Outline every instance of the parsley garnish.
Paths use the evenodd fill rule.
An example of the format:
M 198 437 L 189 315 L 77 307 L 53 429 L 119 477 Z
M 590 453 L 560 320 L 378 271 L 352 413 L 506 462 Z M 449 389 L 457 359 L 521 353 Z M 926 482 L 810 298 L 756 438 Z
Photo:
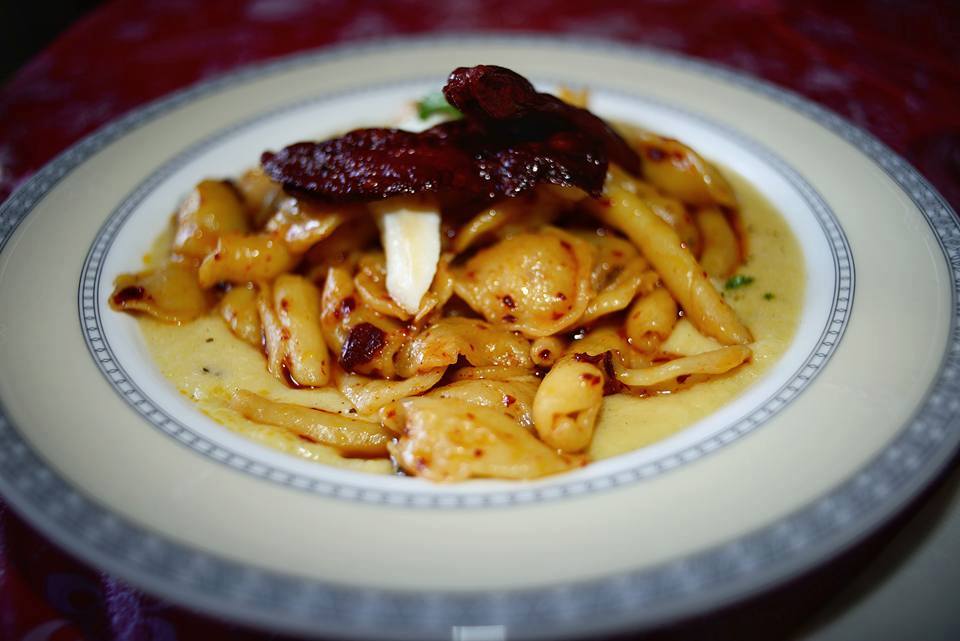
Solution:
M 425 96 L 416 103 L 418 115 L 421 120 L 425 120 L 436 114 L 441 114 L 453 118 L 457 118 L 462 117 L 461 112 L 447 102 L 443 94 L 439 92 L 435 92 Z
M 763 296 L 764 299 L 769 301 L 775 298 L 775 295 L 771 292 L 765 292 Z
M 749 285 L 755 281 L 753 277 L 741 274 L 737 274 L 728 279 L 725 284 L 725 289 L 731 290 Z

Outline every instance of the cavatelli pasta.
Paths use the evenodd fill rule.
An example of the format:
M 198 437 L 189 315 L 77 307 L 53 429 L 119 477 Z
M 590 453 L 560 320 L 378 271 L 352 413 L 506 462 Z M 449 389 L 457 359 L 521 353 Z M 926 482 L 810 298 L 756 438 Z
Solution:
M 752 332 L 737 316 L 717 286 L 741 267 L 745 247 L 735 192 L 716 167 L 681 142 L 638 130 L 625 130 L 640 161 L 633 174 L 611 163 L 601 196 L 567 184 L 540 184 L 516 197 L 466 204 L 427 193 L 416 195 L 417 211 L 441 220 L 440 257 L 435 266 L 436 236 L 420 255 L 415 245 L 402 247 L 411 257 L 432 256 L 417 291 L 398 292 L 385 253 L 385 217 L 405 199 L 336 203 L 309 198 L 302 190 L 288 193 L 262 169 L 250 169 L 234 181 L 205 179 L 180 204 L 163 254 L 149 270 L 117 276 L 110 306 L 168 323 L 187 324 L 208 316 L 229 328 L 228 338 L 260 351 L 273 393 L 250 386 L 227 390 L 225 408 L 237 416 L 330 448 L 346 457 L 389 458 L 401 473 L 444 482 L 480 478 L 529 479 L 571 470 L 586 463 L 607 395 L 625 395 L 642 404 L 649 395 L 674 393 L 735 370 L 751 361 Z M 588 94 L 566 91 L 565 100 L 580 105 Z M 339 400 L 314 402 L 320 389 Z M 392 236 L 389 243 L 416 242 L 410 239 Z

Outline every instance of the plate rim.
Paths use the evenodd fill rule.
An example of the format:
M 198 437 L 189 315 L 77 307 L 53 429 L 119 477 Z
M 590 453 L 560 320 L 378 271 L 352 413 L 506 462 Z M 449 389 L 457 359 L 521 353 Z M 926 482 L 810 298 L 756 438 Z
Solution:
M 447 45 L 467 41 L 473 45 L 567 47 L 613 55 L 639 57 L 715 78 L 787 107 L 844 139 L 884 172 L 914 204 L 939 244 L 952 284 L 948 344 L 933 381 L 915 411 L 886 448 L 828 492 L 785 517 L 738 538 L 686 557 L 641 570 L 563 585 L 492 593 L 411 593 L 371 588 L 348 588 L 318 581 L 306 581 L 232 562 L 169 541 L 125 521 L 70 486 L 26 444 L 0 404 L 0 489 L 6 501 L 28 522 L 70 553 L 172 602 L 249 624 L 297 633 L 336 634 L 354 638 L 387 631 L 394 638 L 450 638 L 450 621 L 481 624 L 492 611 L 504 615 L 512 638 L 560 638 L 616 629 L 649 627 L 735 602 L 811 569 L 851 547 L 901 511 L 942 472 L 960 444 L 960 334 L 957 330 L 960 277 L 960 222 L 950 206 L 920 173 L 880 141 L 835 113 L 791 91 L 727 67 L 669 51 L 596 38 L 513 32 L 470 32 L 353 42 L 255 63 L 173 92 L 113 120 L 55 157 L 0 205 L 0 251 L 40 200 L 82 162 L 107 145 L 177 106 L 227 87 L 292 68 L 335 60 L 346 55 L 376 53 L 403 46 Z M 179 547 L 188 562 L 163 576 L 143 570 L 110 546 L 124 533 L 137 537 L 139 545 L 122 551 L 156 559 Z M 229 594 L 238 575 L 246 578 L 246 593 L 284 604 L 288 611 L 241 602 Z M 580 611 L 585 596 L 595 606 L 617 598 L 620 611 L 589 622 Z M 894 478 L 903 477 L 897 487 L 878 499 L 871 490 L 879 476 Z M 711 577 L 733 565 L 742 573 L 732 580 L 724 574 L 718 587 L 703 591 Z M 44 487 L 60 499 L 39 509 L 31 498 Z M 408 626 L 412 607 L 427 608 L 415 627 Z M 316 630 L 316 616 L 321 609 L 327 615 L 325 630 Z M 776 561 L 756 566 L 761 550 Z M 211 572 L 219 578 L 220 592 L 211 591 Z M 571 607 L 581 617 L 575 622 L 565 619 Z M 305 588 L 310 599 L 290 597 Z M 359 603 L 350 617 L 344 603 Z

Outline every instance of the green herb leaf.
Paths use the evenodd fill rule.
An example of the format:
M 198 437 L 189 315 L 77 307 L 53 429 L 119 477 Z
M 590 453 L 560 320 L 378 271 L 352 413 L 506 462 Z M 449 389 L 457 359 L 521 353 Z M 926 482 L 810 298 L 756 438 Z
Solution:
M 421 120 L 425 120 L 434 115 L 439 114 L 454 118 L 458 118 L 462 117 L 462 113 L 454 107 L 449 104 L 443 94 L 439 92 L 435 92 L 425 96 L 416 103 L 418 115 Z
M 753 277 L 741 274 L 737 274 L 728 279 L 725 284 L 725 289 L 731 290 L 749 285 L 755 281 Z
M 769 301 L 775 298 L 775 295 L 771 292 L 765 292 L 763 296 L 764 299 Z

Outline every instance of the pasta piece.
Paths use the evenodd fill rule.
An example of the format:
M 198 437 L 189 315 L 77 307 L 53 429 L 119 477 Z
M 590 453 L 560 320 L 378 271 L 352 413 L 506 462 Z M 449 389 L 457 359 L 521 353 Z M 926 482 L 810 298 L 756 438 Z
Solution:
M 245 390 L 237 390 L 232 396 L 230 407 L 246 418 L 255 422 L 278 426 L 321 443 L 335 447 L 347 456 L 362 457 L 383 457 L 388 455 L 387 446 L 393 436 L 377 424 L 295 404 L 276 402 Z
M 494 236 L 499 240 L 507 239 L 520 234 L 538 232 L 542 228 L 551 224 L 560 214 L 569 209 L 576 200 L 583 197 L 583 191 L 572 187 L 566 188 L 556 187 L 545 189 L 538 189 L 518 197 L 508 199 L 497 204 L 498 207 L 510 208 L 514 213 L 506 218 L 506 222 L 494 232 Z M 575 199 L 571 197 L 572 193 L 577 195 Z
M 423 371 L 456 364 L 461 356 L 474 367 L 496 366 L 528 369 L 532 368 L 529 352 L 529 341 L 517 334 L 479 319 L 454 317 L 440 319 L 415 338 L 399 355 L 397 371 L 402 377 Z
M 686 318 L 680 318 L 669 337 L 659 347 L 659 353 L 676 356 L 690 356 L 718 349 L 723 346 L 714 339 L 700 334 Z
M 691 253 L 683 247 L 675 231 L 657 216 L 638 198 L 622 186 L 624 180 L 631 180 L 622 171 L 612 167 L 605 190 L 609 202 L 587 201 L 587 206 L 605 222 L 621 230 L 637 245 L 659 274 L 667 289 L 679 303 L 689 318 L 701 332 L 729 345 L 749 343 L 753 340 L 751 334 L 721 297 Z
M 651 387 L 683 377 L 698 375 L 715 375 L 725 373 L 737 367 L 748 360 L 752 353 L 748 347 L 735 345 L 696 355 L 683 357 L 641 369 L 632 369 L 616 368 L 617 379 L 622 383 L 632 388 L 642 388 Z
M 648 269 L 648 263 L 642 257 L 638 257 L 620 272 L 614 280 L 589 303 L 580 322 L 589 323 L 605 315 L 625 309 L 637 295 L 651 291 L 659 281 L 659 276 L 653 271 Z
M 656 194 L 643 196 L 643 199 L 652 210 L 675 230 L 683 245 L 695 256 L 699 256 L 702 251 L 703 243 L 701 231 L 683 203 L 678 200 Z
M 531 359 L 536 366 L 541 367 L 550 367 L 562 356 L 566 350 L 566 343 L 562 338 L 555 336 L 537 338 L 531 343 L 530 350 Z
M 349 320 L 358 305 L 358 299 L 353 279 L 349 271 L 344 267 L 332 267 L 328 271 L 324 280 L 324 285 L 321 298 L 321 327 L 327 345 L 335 352 L 339 353 L 349 332 Z
M 321 303 L 320 325 L 326 343 L 334 353 L 339 355 L 336 361 L 346 370 L 357 374 L 374 375 L 390 378 L 396 375 L 396 361 L 399 353 L 409 341 L 409 337 L 413 330 L 391 318 L 378 313 L 365 305 L 359 300 L 353 280 L 345 268 L 335 267 L 330 269 L 325 280 Z
M 499 203 L 477 214 L 457 230 L 455 235 L 450 245 L 450 250 L 455 254 L 462 253 L 481 238 L 500 229 L 514 216 L 521 213 L 520 207 L 522 203 L 515 202 L 516 199 L 510 199 Z
M 609 324 L 593 328 L 578 340 L 572 342 L 567 349 L 567 354 L 586 354 L 592 356 L 600 355 L 609 352 L 621 359 L 625 364 L 634 363 L 633 351 L 630 347 L 619 326 Z
M 527 214 L 529 210 L 539 208 L 544 212 L 548 213 L 534 216 L 542 220 L 549 217 L 552 221 L 554 215 L 552 207 L 543 204 L 544 198 L 531 194 L 522 197 L 505 199 L 482 211 L 474 216 L 457 230 L 450 244 L 450 251 L 456 254 L 460 254 L 480 240 L 500 230 L 509 223 L 523 220 L 527 222 Z
M 414 325 L 423 325 L 428 319 L 436 317 L 453 294 L 453 277 L 449 269 L 450 255 L 442 255 L 438 263 L 436 273 L 430 288 L 421 300 L 420 307 L 414 316 L 409 313 L 392 299 L 386 288 L 386 271 L 383 253 L 371 252 L 361 256 L 358 261 L 358 271 L 354 278 L 354 283 L 357 296 L 363 304 L 380 314 L 404 321 L 412 321 Z
M 696 219 L 703 238 L 703 249 L 700 259 L 700 263 L 710 276 L 720 279 L 725 279 L 734 273 L 740 262 L 740 249 L 737 237 L 722 211 L 715 207 L 707 207 L 698 211 Z
M 265 225 L 265 230 L 274 233 L 286 243 L 291 253 L 302 254 L 315 244 L 329 237 L 336 229 L 355 215 L 354 210 L 344 207 L 325 207 L 305 200 L 289 197 L 281 201 L 276 211 Z
M 572 232 L 577 237 L 588 242 L 594 248 L 593 267 L 591 273 L 591 284 L 596 292 L 602 292 L 613 284 L 629 265 L 643 260 L 635 246 L 629 241 L 619 236 L 612 230 L 603 227 L 595 230 L 576 230 Z
M 530 370 L 523 368 L 491 366 L 483 367 L 473 367 L 467 366 L 456 369 L 450 376 L 449 380 L 453 381 L 466 380 L 479 380 L 486 379 L 497 380 L 536 379 L 536 377 Z
M 320 282 L 325 278 L 330 268 L 336 266 L 352 269 L 355 259 L 377 236 L 378 232 L 375 224 L 370 216 L 359 216 L 352 219 L 349 224 L 340 226 L 327 238 L 313 245 L 304 257 L 304 262 L 308 266 L 307 277 L 313 281 Z
M 358 262 L 358 272 L 354 278 L 354 282 L 357 294 L 362 302 L 378 313 L 405 321 L 409 320 L 413 316 L 391 298 L 386 287 L 386 269 L 384 255 L 379 252 L 363 255 Z
M 442 377 L 445 370 L 441 368 L 417 374 L 408 378 L 396 381 L 372 378 L 345 372 L 340 367 L 333 367 L 334 382 L 340 391 L 361 414 L 368 415 L 391 403 L 406 397 L 421 394 L 434 386 Z
M 413 320 L 416 325 L 423 325 L 437 318 L 442 312 L 444 307 L 453 295 L 454 291 L 454 279 L 450 267 L 452 254 L 443 254 L 438 262 L 436 275 L 430 289 L 421 302 L 421 306 Z
M 197 185 L 181 206 L 177 214 L 177 226 L 172 247 L 176 253 L 195 258 L 203 258 L 216 248 L 218 239 L 225 234 L 242 234 L 248 230 L 247 213 L 236 188 L 228 181 L 205 180 Z
M 287 248 L 284 243 L 271 236 L 265 235 L 225 235 L 220 238 L 213 253 L 207 255 L 200 266 L 198 274 L 200 285 L 206 289 L 222 282 L 242 283 L 268 281 L 283 273 L 292 269 L 297 263 L 297 259 Z
M 426 397 L 449 398 L 456 398 L 472 404 L 499 410 L 523 427 L 533 427 L 532 405 L 539 381 L 521 380 L 508 381 L 488 379 L 460 380 L 434 389 L 425 395 Z
M 546 374 L 535 396 L 533 404 L 533 416 L 537 434 L 548 445 L 569 453 L 579 452 L 589 445 L 602 404 L 604 392 L 604 374 L 596 365 L 571 358 L 563 358 Z
M 647 295 L 637 300 L 633 305 L 628 313 L 625 323 L 625 331 L 631 346 L 643 352 L 654 352 L 658 346 L 670 336 L 678 319 L 678 311 L 676 303 L 668 291 L 662 288 L 657 288 Z
M 272 287 L 266 284 L 260 286 L 257 298 L 257 305 L 263 336 L 263 345 L 267 359 L 267 369 L 274 377 L 286 381 L 284 366 L 286 354 L 284 335 L 284 330 L 275 311 L 273 297 Z
M 320 295 L 316 287 L 308 280 L 300 276 L 284 273 L 275 280 L 273 290 L 274 307 L 284 332 L 285 362 L 291 377 L 297 385 L 318 387 L 325 385 L 329 379 L 330 364 L 328 352 L 321 331 L 319 322 L 320 306 Z
M 694 219 L 683 202 L 675 198 L 666 195 L 649 183 L 636 179 L 622 182 L 623 187 L 643 200 L 651 209 L 655 213 L 675 230 L 683 243 L 694 255 L 699 255 L 701 248 L 701 241 L 700 232 Z
M 531 479 L 568 470 L 581 463 L 583 459 L 561 457 L 500 411 L 474 405 L 461 400 L 420 397 L 403 399 L 384 413 L 385 425 L 399 435 L 398 442 L 388 444 L 388 448 L 400 467 L 409 474 L 440 482 L 453 482 L 479 477 L 510 479 Z
M 282 186 L 268 177 L 261 168 L 258 167 L 245 171 L 235 183 L 255 228 L 262 228 L 275 211 L 277 203 L 283 195 Z
M 189 261 L 170 261 L 158 268 L 133 274 L 120 274 L 114 282 L 114 291 L 110 298 L 110 305 L 114 310 L 142 312 L 161 320 L 178 324 L 191 321 L 205 313 L 209 307 L 206 295 L 197 284 L 196 267 Z
M 716 168 L 687 146 L 675 140 L 638 130 L 633 133 L 633 140 L 642 160 L 643 174 L 652 184 L 680 200 L 695 205 L 718 205 L 736 207 L 736 199 L 729 185 Z
M 585 88 L 575 89 L 563 86 L 557 90 L 557 97 L 570 105 L 584 109 L 587 109 L 589 101 L 590 91 Z
M 585 242 L 558 229 L 547 228 L 537 234 L 521 234 L 502 241 L 477 253 L 463 267 L 456 275 L 455 292 L 476 311 L 492 322 L 500 323 L 529 337 L 547 336 L 561 331 L 573 325 L 581 316 L 593 294 L 590 278 L 592 263 L 591 247 Z
M 235 335 L 251 345 L 260 348 L 262 341 L 262 331 L 257 303 L 257 291 L 251 283 L 244 286 L 231 287 L 222 298 L 219 305 L 220 314 Z

